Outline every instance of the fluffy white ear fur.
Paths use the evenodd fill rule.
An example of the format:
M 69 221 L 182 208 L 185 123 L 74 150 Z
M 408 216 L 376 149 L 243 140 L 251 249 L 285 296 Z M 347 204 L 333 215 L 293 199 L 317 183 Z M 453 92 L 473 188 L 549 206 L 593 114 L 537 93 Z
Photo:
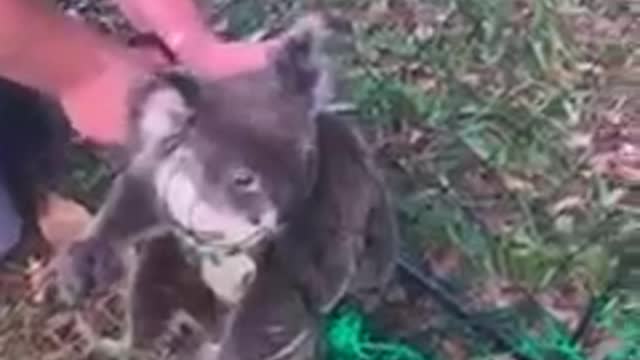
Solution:
M 186 121 L 191 116 L 191 110 L 183 96 L 177 89 L 169 86 L 161 86 L 152 90 L 146 97 L 140 106 L 139 119 L 139 129 L 141 137 L 145 143 L 145 147 L 149 144 L 156 144 L 169 137 L 178 133 L 183 128 Z

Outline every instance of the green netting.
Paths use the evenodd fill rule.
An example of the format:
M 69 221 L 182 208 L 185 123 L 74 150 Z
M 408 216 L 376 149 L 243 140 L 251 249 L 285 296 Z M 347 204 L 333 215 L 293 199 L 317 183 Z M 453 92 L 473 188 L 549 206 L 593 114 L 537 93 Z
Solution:
M 387 339 L 382 335 L 375 332 L 361 313 L 353 306 L 342 306 L 329 317 L 326 328 L 327 360 L 431 360 L 432 358 L 426 356 L 409 346 L 397 341 Z
M 568 333 L 563 327 L 555 323 L 549 321 L 538 336 L 531 336 L 524 332 L 519 336 L 517 349 L 529 359 L 534 360 L 558 359 L 567 360 L 590 360 L 591 358 L 585 348 L 572 342 L 572 334 Z M 599 315 L 604 320 L 598 322 L 602 330 L 606 330 L 611 337 L 617 339 L 618 345 L 606 352 L 605 360 L 635 360 L 640 359 L 640 314 L 633 316 L 625 316 L 625 320 L 619 319 L 620 314 L 608 314 L 603 312 Z
M 327 353 L 326 360 L 436 360 L 436 355 L 426 355 L 399 340 L 391 339 L 373 328 L 366 317 L 355 306 L 341 306 L 328 317 L 325 334 Z M 584 348 L 572 342 L 572 334 L 556 321 L 548 320 L 535 335 L 524 329 L 516 336 L 514 348 L 528 359 L 535 360 L 557 359 L 566 360 L 591 360 L 590 354 Z M 595 315 L 594 320 L 598 327 L 607 331 L 611 337 L 617 339 L 618 344 L 614 349 L 610 349 L 602 360 L 640 360 L 640 311 L 621 311 L 614 306 L 606 306 Z M 499 354 L 489 354 L 484 356 L 476 356 L 472 359 L 492 359 Z M 478 344 L 478 350 L 484 346 Z

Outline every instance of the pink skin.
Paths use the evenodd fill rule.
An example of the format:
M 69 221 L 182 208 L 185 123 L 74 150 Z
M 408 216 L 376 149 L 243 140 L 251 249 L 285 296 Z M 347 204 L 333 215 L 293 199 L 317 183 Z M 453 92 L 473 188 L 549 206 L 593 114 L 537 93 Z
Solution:
M 60 100 L 75 129 L 94 142 L 102 144 L 124 143 L 127 139 L 125 114 L 126 95 L 131 84 L 139 77 L 147 73 L 161 62 L 143 51 L 133 51 L 101 35 L 75 20 L 61 15 L 41 0 L 0 0 L 0 75 L 51 94 Z M 262 68 L 267 62 L 267 50 L 275 44 L 269 42 L 257 43 L 225 43 L 208 32 L 202 20 L 198 16 L 192 0 L 116 0 L 123 11 L 140 30 L 155 32 L 175 51 L 180 61 L 195 70 L 211 77 L 225 77 Z
M 267 61 L 267 49 L 274 44 L 265 42 L 259 44 L 239 42 L 225 43 L 207 30 L 197 12 L 192 0 L 115 0 L 121 9 L 138 29 L 153 32 L 159 35 L 168 46 L 177 54 L 180 61 L 187 64 L 195 70 L 203 72 L 215 77 L 231 76 L 239 73 L 256 69 L 265 65 Z

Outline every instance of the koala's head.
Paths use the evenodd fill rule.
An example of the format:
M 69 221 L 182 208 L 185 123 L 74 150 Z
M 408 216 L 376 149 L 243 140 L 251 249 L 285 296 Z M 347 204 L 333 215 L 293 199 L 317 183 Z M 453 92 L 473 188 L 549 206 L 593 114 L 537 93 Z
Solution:
M 325 35 L 321 18 L 311 16 L 283 35 L 274 47 L 269 68 L 225 79 L 209 80 L 177 70 L 164 72 L 140 87 L 133 98 L 133 122 L 137 139 L 130 169 L 151 178 L 160 210 L 170 220 L 193 233 L 204 245 L 243 246 L 278 230 L 290 214 L 296 212 L 309 195 L 316 178 L 316 113 L 331 96 L 332 86 L 330 71 L 321 49 L 321 42 Z

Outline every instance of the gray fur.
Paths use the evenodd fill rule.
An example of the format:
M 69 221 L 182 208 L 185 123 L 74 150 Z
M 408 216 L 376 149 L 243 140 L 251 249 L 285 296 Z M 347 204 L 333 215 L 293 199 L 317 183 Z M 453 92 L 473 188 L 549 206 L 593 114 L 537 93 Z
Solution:
M 374 165 L 372 156 L 348 120 L 331 115 L 322 115 L 317 119 L 319 156 L 318 178 L 311 196 L 299 217 L 294 219 L 286 231 L 276 238 L 258 265 L 258 277 L 238 309 L 225 341 L 221 345 L 219 360 L 256 360 L 260 359 L 305 360 L 315 359 L 322 349 L 318 341 L 318 332 L 323 313 L 331 311 L 339 300 L 348 295 L 364 301 L 381 295 L 390 279 L 398 248 L 398 240 L 395 222 L 383 182 Z M 270 333 L 270 326 L 284 328 L 283 333 Z
M 360 297 L 381 291 L 390 279 L 398 249 L 398 238 L 396 226 L 383 180 L 374 163 L 373 157 L 349 119 L 328 114 L 318 117 L 319 174 L 314 192 L 305 212 L 293 222 L 279 247 L 283 259 L 290 259 L 286 264 L 302 285 L 317 308 L 324 313 L 329 312 L 346 293 Z

